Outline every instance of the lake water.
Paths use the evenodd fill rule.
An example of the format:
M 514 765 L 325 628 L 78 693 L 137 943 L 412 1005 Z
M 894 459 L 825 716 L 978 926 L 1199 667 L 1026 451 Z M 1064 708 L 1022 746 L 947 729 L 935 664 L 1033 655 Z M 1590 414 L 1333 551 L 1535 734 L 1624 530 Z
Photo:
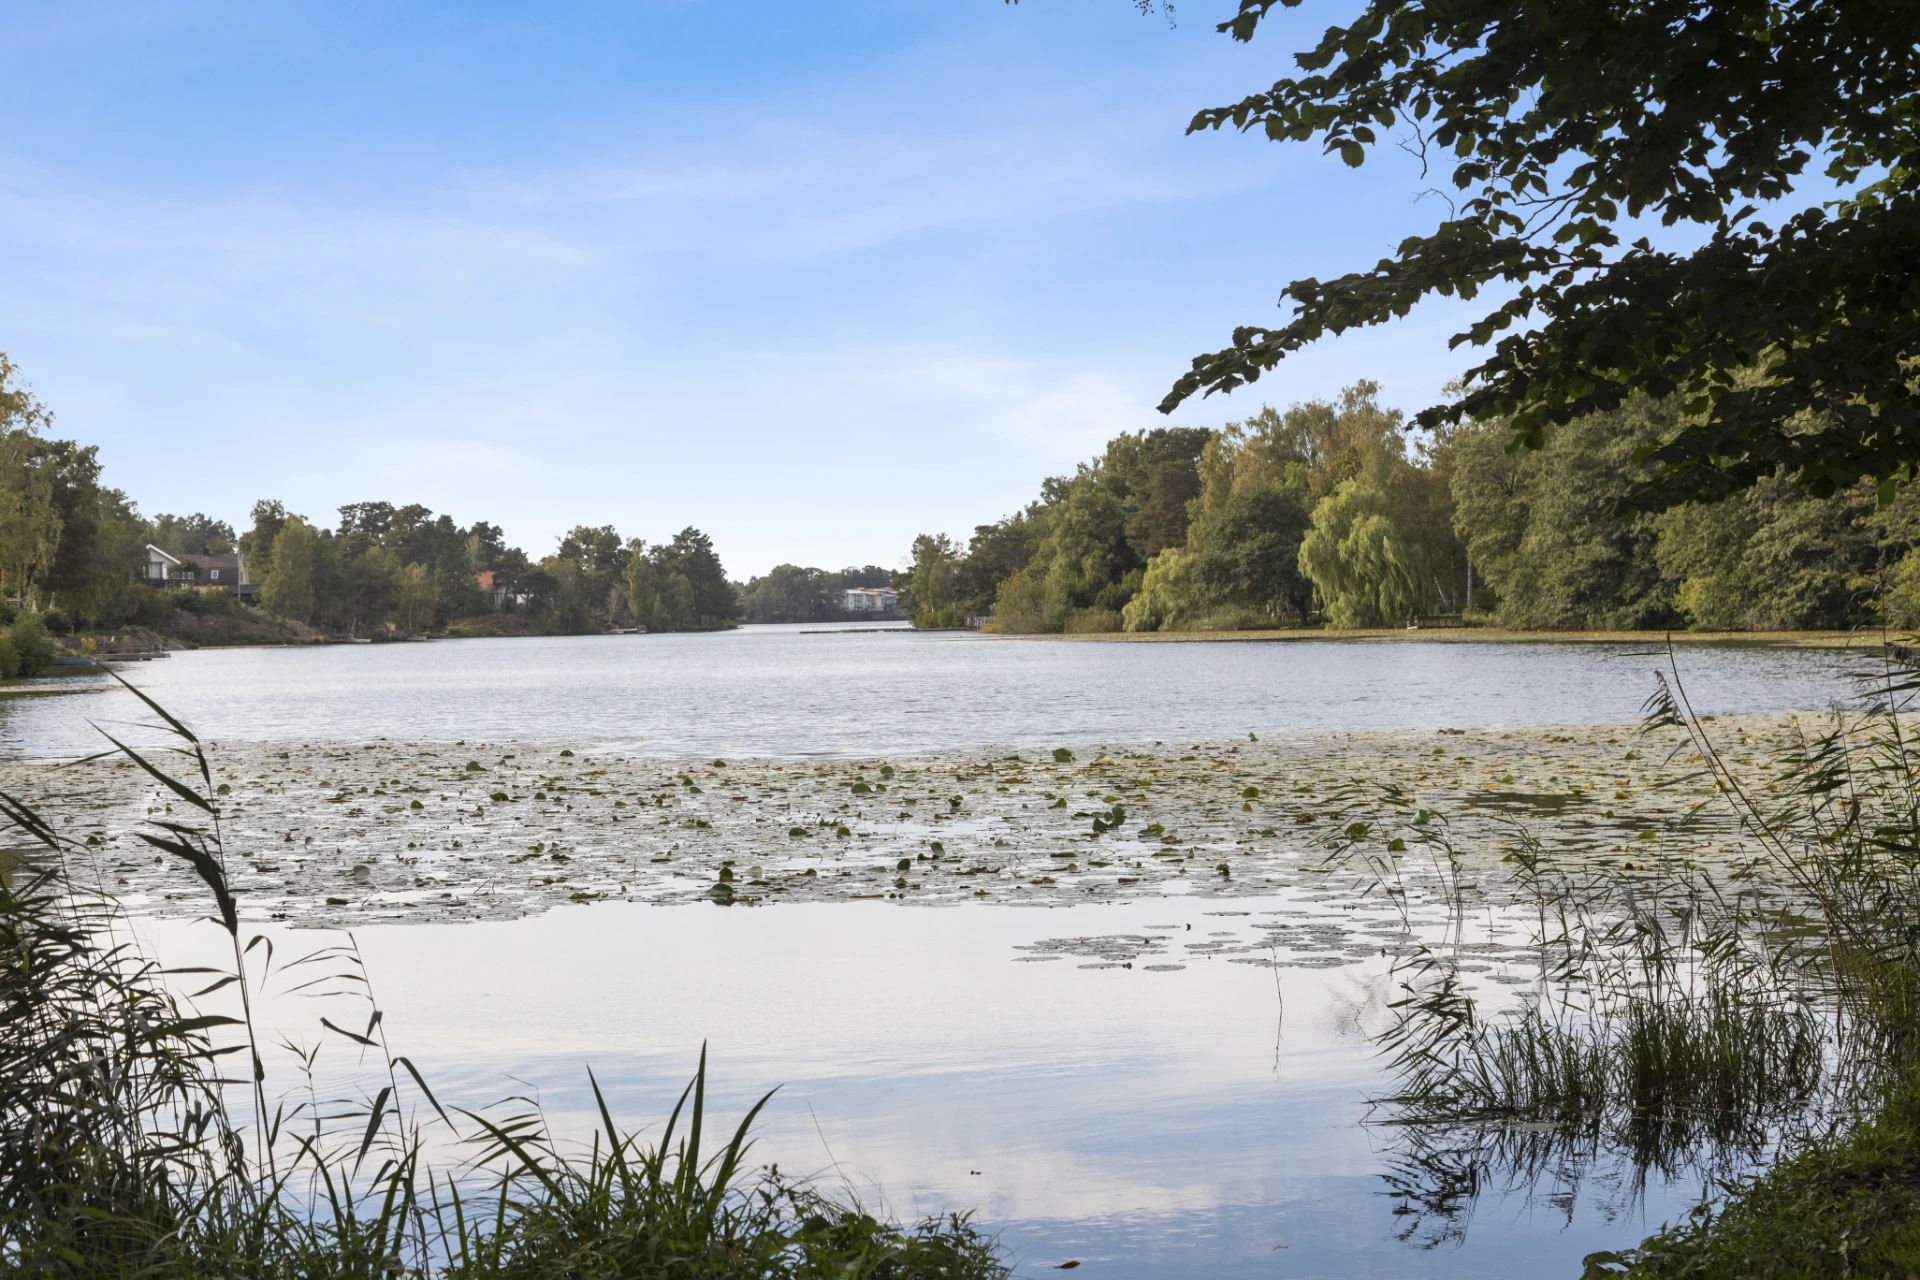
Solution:
M 809 634 L 806 628 L 768 626 L 721 634 L 451 641 L 416 644 L 196 651 L 128 668 L 129 677 L 212 740 L 583 739 L 623 751 L 686 756 L 875 756 L 988 746 L 1223 738 L 1297 731 L 1634 720 L 1666 659 L 1635 645 L 1444 642 L 1073 643 L 954 633 Z M 1702 712 L 1818 710 L 1846 693 L 1839 676 L 1859 660 L 1822 650 L 1718 646 L 1681 649 L 1682 675 Z M 0 701 L 0 751 L 56 756 L 98 749 L 82 718 L 134 717 L 139 709 L 130 696 L 12 697 Z M 69 677 L 59 689 L 100 691 L 106 677 Z
M 763 1116 L 754 1159 L 854 1190 L 866 1204 L 901 1217 L 971 1206 L 1034 1278 L 1072 1259 L 1094 1277 L 1569 1277 L 1585 1253 L 1634 1242 L 1690 1204 L 1692 1182 L 1634 1190 L 1600 1168 L 1582 1185 L 1553 1182 L 1501 1190 L 1502 1170 L 1487 1170 L 1485 1192 L 1447 1216 L 1411 1214 L 1388 1182 L 1405 1129 L 1361 1124 L 1379 1069 L 1359 1029 L 1379 1015 L 1385 961 L 1282 970 L 1183 953 L 1184 940 L 1247 934 L 1268 912 L 1301 908 L 1297 898 L 1142 902 L 1051 910 L 986 906 L 917 911 L 879 903 L 807 904 L 750 911 L 625 905 L 568 908 L 510 924 L 374 927 L 357 931 L 394 1049 L 417 1062 L 442 1101 L 479 1106 L 511 1094 L 536 1096 L 555 1131 L 582 1141 L 598 1126 L 586 1073 L 590 1066 L 622 1124 L 657 1129 L 708 1044 L 712 1122 L 726 1132 L 767 1087 L 782 1086 Z M 1050 939 L 1157 930 L 1171 930 L 1185 969 L 1154 971 L 1075 959 L 1033 964 L 1019 948 Z M 223 934 L 175 921 L 154 926 L 167 962 L 220 963 Z M 320 1064 L 352 1062 L 353 1046 L 321 1034 L 314 1002 L 286 998 L 268 1005 L 277 1027 L 309 1042 L 332 1039 Z M 331 939 L 311 931 L 277 936 L 287 957 Z M 333 1014 L 344 1027 L 364 1024 L 365 1010 Z M 296 1079 L 282 1054 L 269 1078 Z
M 709 1042 L 719 1115 L 738 1115 L 766 1086 L 783 1085 L 766 1116 L 758 1158 L 854 1187 L 869 1204 L 900 1216 L 968 1206 L 1007 1242 L 1028 1277 L 1077 1259 L 1085 1277 L 1574 1277 L 1583 1253 L 1630 1244 L 1692 1202 L 1694 1182 L 1637 1186 L 1603 1165 L 1572 1179 L 1507 1184 L 1496 1166 L 1450 1216 L 1409 1212 L 1406 1131 L 1360 1123 L 1383 1077 L 1364 1030 L 1379 1019 L 1387 961 L 1353 951 L 1319 960 L 1272 951 L 1281 968 L 1207 948 L 1244 944 L 1276 912 L 1304 922 L 1352 911 L 1353 901 L 1317 890 L 1227 901 L 1168 893 L 1148 899 L 1049 909 L 970 904 L 945 910 L 872 902 L 792 904 L 753 909 L 598 903 L 495 924 L 373 926 L 357 931 L 396 1050 L 417 1060 L 441 1095 L 472 1105 L 531 1088 L 559 1131 L 583 1136 L 593 1128 L 585 1068 L 592 1066 L 619 1116 L 638 1127 L 662 1118 Z M 129 674 L 213 739 L 569 739 L 661 754 L 896 755 L 994 745 L 1192 739 L 1311 730 L 1634 720 L 1661 661 L 1621 646 L 1453 643 L 1071 644 L 953 635 L 803 635 L 791 627 L 713 636 L 467 642 L 183 654 Z M 1681 671 L 1701 712 L 1817 710 L 1847 696 L 1848 659 L 1818 650 L 1686 648 Z M 0 704 L 7 750 L 43 757 L 87 748 L 83 719 L 128 716 L 129 699 L 92 681 Z M 1115 967 L 1088 938 L 1162 935 L 1185 967 Z M 213 959 L 211 929 L 175 920 L 144 925 L 168 963 Z M 269 1003 L 280 1029 L 310 1040 L 320 1010 L 291 998 Z M 327 934 L 281 929 L 282 954 L 315 948 Z

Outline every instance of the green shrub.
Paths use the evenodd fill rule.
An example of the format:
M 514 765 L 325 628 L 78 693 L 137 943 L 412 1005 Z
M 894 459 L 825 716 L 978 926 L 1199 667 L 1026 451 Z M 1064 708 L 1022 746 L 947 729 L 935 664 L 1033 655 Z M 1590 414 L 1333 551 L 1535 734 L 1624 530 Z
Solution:
M 182 587 L 173 589 L 165 593 L 172 608 L 195 614 L 229 614 L 236 610 L 237 604 L 232 594 L 220 587 Z
M 1118 610 L 1095 608 L 1070 611 L 1065 620 L 1063 629 L 1066 634 L 1085 634 L 1117 632 L 1123 629 L 1123 616 Z
M 136 601 L 131 611 L 131 620 L 139 624 L 151 627 L 163 626 L 168 622 L 173 605 L 172 598 L 175 593 L 165 590 L 147 589 Z
M 1816 1143 L 1764 1173 L 1736 1184 L 1722 1205 L 1700 1205 L 1684 1223 L 1669 1225 L 1634 1249 L 1591 1254 L 1585 1260 L 1584 1280 L 1679 1280 L 1810 1280 L 1821 1277 L 1906 1276 L 1920 1268 L 1920 1078 L 1896 1089 L 1880 1114 L 1851 1133 Z
M 55 643 L 39 616 L 31 614 L 21 614 L 6 631 L 14 657 L 14 670 L 8 674 L 23 676 L 36 676 L 44 674 L 52 665 L 55 654 Z

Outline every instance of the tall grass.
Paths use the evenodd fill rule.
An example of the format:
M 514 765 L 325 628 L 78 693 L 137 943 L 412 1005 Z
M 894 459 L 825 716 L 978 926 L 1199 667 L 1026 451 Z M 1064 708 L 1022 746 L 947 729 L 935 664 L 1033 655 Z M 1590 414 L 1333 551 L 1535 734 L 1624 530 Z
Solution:
M 1739 833 L 1735 855 L 1688 848 L 1684 826 L 1665 855 L 1635 856 L 1631 868 L 1559 853 L 1515 826 L 1500 913 L 1536 957 L 1537 981 L 1521 998 L 1488 1006 L 1447 941 L 1421 946 L 1395 965 L 1389 1021 L 1381 1035 L 1394 1085 L 1379 1101 L 1382 1118 L 1402 1129 L 1395 1188 L 1408 1214 L 1441 1234 L 1489 1180 L 1574 1179 L 1608 1156 L 1625 1162 L 1627 1183 L 1690 1171 L 1709 1183 L 1866 1115 L 1920 1064 L 1920 749 L 1904 718 L 1920 678 L 1891 667 L 1865 678 L 1861 703 L 1794 741 L 1771 791 L 1751 791 L 1721 751 L 1709 724 L 1692 710 L 1676 667 L 1647 701 L 1646 731 L 1679 739 L 1674 751 L 1698 765 Z M 1465 913 L 1458 851 L 1445 821 L 1389 793 L 1402 849 L 1434 858 L 1430 879 L 1457 918 Z M 1379 855 L 1378 831 L 1361 826 L 1333 855 L 1383 885 L 1403 875 L 1402 861 Z
M 365 968 L 352 946 L 325 949 L 280 967 L 309 989 L 351 988 L 364 994 L 369 1018 L 359 1030 L 322 1019 L 325 1030 L 373 1056 L 376 1090 L 345 1104 L 321 1098 L 311 1082 L 318 1050 L 283 1041 L 304 1065 L 307 1086 L 270 1094 L 253 989 L 277 964 L 266 938 L 244 936 L 228 883 L 220 809 L 201 745 L 186 726 L 134 689 L 156 716 L 170 752 L 186 758 L 185 781 L 147 752 L 115 739 L 112 749 L 201 815 L 194 822 L 160 822 L 141 839 L 192 867 L 233 947 L 231 968 L 163 970 L 140 951 L 87 846 L 71 840 L 21 798 L 0 794 L 0 813 L 33 846 L 0 892 L 0 1271 L 59 1277 L 306 1277 L 383 1280 L 401 1276 L 765 1280 L 1000 1280 L 1010 1273 L 993 1241 L 956 1214 L 903 1227 L 748 1159 L 751 1129 L 769 1093 L 717 1145 L 710 1137 L 705 1054 L 660 1137 L 650 1143 L 618 1126 L 594 1081 L 601 1127 L 583 1150 L 566 1147 L 549 1132 L 540 1111 L 445 1107 L 410 1060 L 392 1053 Z M 238 1016 L 200 1012 L 194 1002 L 218 993 L 237 998 Z M 461 1158 L 437 1165 L 431 1153 L 449 1150 Z

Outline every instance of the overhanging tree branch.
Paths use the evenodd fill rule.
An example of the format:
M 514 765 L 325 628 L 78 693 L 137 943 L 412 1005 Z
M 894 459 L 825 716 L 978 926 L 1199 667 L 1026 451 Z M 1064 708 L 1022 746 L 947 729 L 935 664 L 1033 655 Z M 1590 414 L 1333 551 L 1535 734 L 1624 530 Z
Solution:
M 1371 0 L 1351 25 L 1330 27 L 1315 48 L 1294 57 L 1301 75 L 1194 118 L 1188 131 L 1231 127 L 1279 141 L 1317 140 L 1355 168 L 1396 124 L 1417 130 L 1426 158 L 1454 161 L 1447 179 L 1464 197 L 1432 234 L 1409 238 L 1370 271 L 1292 282 L 1282 291 L 1283 325 L 1238 327 L 1229 347 L 1197 357 L 1160 405 L 1168 413 L 1192 396 L 1241 387 L 1319 337 L 1392 321 L 1434 294 L 1472 299 L 1496 283 L 1515 292 L 1452 341 L 1491 350 L 1464 378 L 1462 395 L 1415 416 L 1428 427 L 1472 417 L 1505 416 L 1519 445 L 1538 446 L 1547 428 L 1642 393 L 1685 395 L 1689 413 L 1675 435 L 1648 451 L 1659 477 L 1630 498 L 1641 508 L 1722 495 L 1781 471 L 1818 494 L 1866 477 L 1905 474 L 1920 456 L 1915 387 L 1920 331 L 1920 0 L 1589 0 L 1523 6 L 1500 0 Z M 1644 218 L 1703 228 L 1705 241 L 1692 252 L 1656 251 L 1644 238 L 1622 247 L 1621 222 Z M 1280 0 L 1245 0 L 1221 31 L 1248 41 Z M 1816 156 L 1839 199 L 1800 195 Z M 1753 219 L 1754 207 L 1796 198 L 1777 227 Z

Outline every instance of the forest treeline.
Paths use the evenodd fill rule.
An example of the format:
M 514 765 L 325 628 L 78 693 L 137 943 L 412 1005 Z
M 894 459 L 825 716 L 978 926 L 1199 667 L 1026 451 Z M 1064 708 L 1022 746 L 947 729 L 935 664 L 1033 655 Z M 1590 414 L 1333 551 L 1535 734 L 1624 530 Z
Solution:
M 164 631 L 179 613 L 238 612 L 233 594 L 210 586 L 150 587 L 140 580 L 149 542 L 174 556 L 242 553 L 264 613 L 344 636 L 414 635 L 433 630 L 574 634 L 632 625 L 655 631 L 713 630 L 732 626 L 741 612 L 739 587 L 730 582 L 708 536 L 693 527 L 655 545 L 621 536 L 611 526 L 577 527 L 539 560 L 505 543 L 500 527 L 483 521 L 464 526 L 423 506 L 361 501 L 340 508 L 337 524 L 322 526 L 271 500 L 255 503 L 245 532 L 205 514 L 143 516 L 125 493 L 104 483 L 97 447 L 51 438 L 52 414 L 16 380 L 16 367 L 0 354 L 0 597 L 0 675 L 32 673 L 53 657 L 49 634 L 144 625 Z
M 466 528 L 417 504 L 397 508 L 382 501 L 342 506 L 338 527 L 322 529 L 271 500 L 255 504 L 252 527 L 235 540 L 259 584 L 259 605 L 271 614 L 348 634 L 499 630 L 503 619 L 532 634 L 579 634 L 635 625 L 654 631 L 714 630 L 734 626 L 739 600 L 707 535 L 689 527 L 662 544 L 624 538 L 611 526 L 577 526 L 565 536 L 554 553 L 535 561 L 520 548 L 505 545 L 499 527 L 480 521 Z
M 1410 438 L 1401 413 L 1380 406 L 1378 385 L 1362 380 L 1337 399 L 1271 409 L 1220 429 L 1163 428 L 1119 436 L 1071 476 L 1048 479 L 1034 504 L 994 524 L 978 526 L 965 546 L 941 534 L 916 538 L 910 580 L 913 620 L 922 627 L 961 626 L 973 620 L 1010 632 L 1239 629 L 1320 623 L 1339 628 L 1399 626 L 1415 615 L 1474 612 L 1512 628 L 1763 630 L 1837 628 L 1872 622 L 1920 626 L 1920 507 L 1904 485 L 1884 507 L 1868 483 L 1819 499 L 1776 477 L 1713 504 L 1687 504 L 1656 514 L 1621 514 L 1621 498 L 1650 475 L 1636 455 L 1642 446 L 1670 437 L 1680 424 L 1677 404 L 1645 397 L 1548 432 L 1543 449 L 1509 451 L 1512 432 L 1502 422 L 1472 422 Z

